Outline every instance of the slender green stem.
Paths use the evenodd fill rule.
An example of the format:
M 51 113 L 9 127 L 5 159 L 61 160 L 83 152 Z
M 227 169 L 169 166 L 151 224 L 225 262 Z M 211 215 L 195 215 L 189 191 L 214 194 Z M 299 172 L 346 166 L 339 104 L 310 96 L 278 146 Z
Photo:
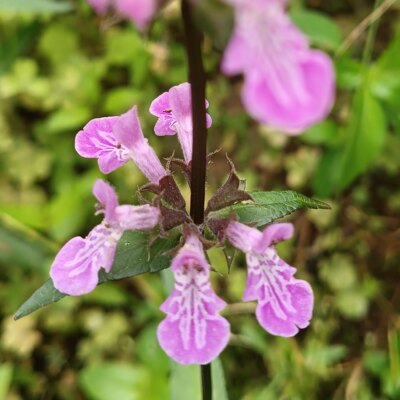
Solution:
M 193 128 L 193 142 L 191 172 L 191 191 L 190 214 L 194 222 L 200 226 L 204 221 L 205 180 L 206 176 L 207 148 L 207 139 L 205 99 L 206 81 L 201 52 L 202 35 L 193 22 L 192 13 L 192 6 L 188 0 L 182 0 L 182 14 L 185 32 L 186 48 L 188 60 L 189 72 L 189 82 L 191 86 Z M 212 400 L 212 387 L 211 364 L 201 365 L 202 389 L 203 400 Z

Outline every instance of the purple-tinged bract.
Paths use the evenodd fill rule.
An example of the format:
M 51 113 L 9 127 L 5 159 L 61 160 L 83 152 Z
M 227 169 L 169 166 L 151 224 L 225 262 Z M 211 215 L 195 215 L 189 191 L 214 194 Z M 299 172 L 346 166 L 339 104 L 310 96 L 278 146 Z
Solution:
M 235 221 L 231 221 L 226 230 L 227 237 L 234 246 L 245 252 L 248 270 L 247 282 L 242 300 L 249 301 L 257 300 L 256 317 L 260 324 L 271 334 L 286 337 L 294 336 L 300 329 L 308 326 L 312 315 L 313 303 L 313 293 L 311 287 L 306 281 L 296 279 L 292 276 L 297 271 L 278 257 L 274 243 L 290 238 L 293 233 L 293 226 L 287 223 L 273 224 L 269 226 L 262 232 Z
M 171 267 L 174 275 L 175 285 L 174 290 L 162 305 L 161 310 L 168 315 L 160 324 L 157 332 L 160 345 L 169 356 L 179 363 L 184 364 L 207 364 L 217 357 L 227 344 L 229 339 L 230 331 L 229 323 L 217 313 L 226 305 L 212 290 L 209 280 L 210 267 L 205 258 L 203 247 L 198 237 L 194 234 L 190 234 L 186 239 L 185 244 L 173 260 Z

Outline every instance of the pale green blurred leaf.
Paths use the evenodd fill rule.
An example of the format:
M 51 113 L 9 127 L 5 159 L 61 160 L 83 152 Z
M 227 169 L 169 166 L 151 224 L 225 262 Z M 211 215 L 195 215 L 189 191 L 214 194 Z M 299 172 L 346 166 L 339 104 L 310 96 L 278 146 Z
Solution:
M 112 115 L 116 115 L 121 114 L 131 108 L 133 104 L 137 104 L 140 97 L 140 92 L 132 88 L 115 88 L 117 89 L 110 90 L 105 97 L 104 109 L 106 114 Z
M 7 394 L 11 385 L 12 374 L 13 370 L 13 366 L 9 363 L 3 363 L 0 367 L 0 399 L 6 399 Z
M 72 8 L 70 2 L 64 1 L 42 0 L 0 0 L 0 13 L 4 12 L 23 13 L 49 14 L 62 13 L 69 12 Z
M 139 358 L 143 363 L 150 370 L 152 375 L 166 378 L 168 374 L 170 365 L 170 359 L 161 348 L 157 340 L 154 339 L 157 337 L 157 330 L 158 324 L 153 323 L 141 332 L 136 341 L 136 352 Z
M 3 265 L 13 264 L 30 267 L 42 272 L 47 268 L 48 260 L 53 256 L 56 249 L 55 245 L 39 235 L 40 234 L 19 222 L 6 214 L 0 214 L 0 260 Z
M 351 257 L 339 254 L 334 254 L 332 258 L 325 262 L 323 264 L 320 270 L 320 275 L 323 280 L 327 282 L 330 288 L 335 291 L 340 291 L 350 289 L 356 285 L 357 281 L 357 276 L 356 272 L 355 267 L 352 263 Z
M 90 119 L 91 115 L 89 108 L 83 105 L 76 105 L 68 107 L 62 108 L 58 110 L 51 114 L 49 118 L 45 121 L 43 125 L 43 129 L 50 134 L 60 134 L 66 131 L 72 131 L 72 132 L 80 130 Z M 73 146 L 73 141 L 71 141 L 71 146 Z
M 368 307 L 369 303 L 367 298 L 364 293 L 360 289 L 356 288 L 346 290 L 342 291 L 336 294 L 335 299 L 335 303 L 337 307 L 341 314 L 351 319 L 360 319 L 364 317 L 368 311 Z
M 175 362 L 171 360 L 171 375 L 170 379 L 171 391 L 171 400 L 201 400 L 202 396 L 201 383 L 200 366 L 196 365 L 182 365 Z
M 351 116 L 348 127 L 340 179 L 338 183 L 340 189 L 344 189 L 351 183 L 361 174 L 366 171 L 383 148 L 386 136 L 386 120 L 381 107 L 379 103 L 375 100 L 367 89 L 362 89 L 355 94 Z
M 331 120 L 327 120 L 320 123 L 314 125 L 302 134 L 299 138 L 306 143 L 311 144 L 319 144 L 328 146 L 332 144 L 337 142 L 339 137 L 338 128 L 337 124 Z
M 145 370 L 127 363 L 118 362 L 106 362 L 99 364 L 95 364 L 87 367 L 82 370 L 79 375 L 79 381 L 82 388 L 90 400 L 108 400 L 112 399 L 125 400 L 142 400 L 143 387 L 148 379 L 148 377 Z
M 69 60 L 78 54 L 79 47 L 78 46 L 78 37 L 75 32 L 70 30 L 67 26 L 60 24 L 55 24 L 49 26 L 40 37 L 39 45 L 39 49 L 42 54 L 55 64 L 61 63 Z
M 337 186 L 338 182 L 340 178 L 341 170 L 341 166 L 343 155 L 341 147 L 334 147 L 327 150 L 323 153 L 315 172 L 315 174 L 312 182 L 313 188 L 315 195 L 322 198 L 326 198 L 334 192 Z
M 312 369 L 323 375 L 326 375 L 328 367 L 344 358 L 347 352 L 346 348 L 343 344 L 331 345 L 324 345 L 323 343 L 312 341 L 306 346 L 305 357 L 305 361 L 307 366 Z
M 309 37 L 311 42 L 317 46 L 323 47 L 334 51 L 340 44 L 342 40 L 342 34 L 340 29 L 333 19 L 321 13 L 304 9 L 291 10 L 290 15 L 296 25 Z
M 212 377 L 213 391 L 212 395 L 214 400 L 229 400 L 227 391 L 223 366 L 219 358 L 218 358 L 213 361 L 211 365 L 212 373 Z
M 364 79 L 364 68 L 360 61 L 354 59 L 347 56 L 343 56 L 335 61 L 336 73 L 336 78 L 337 84 L 339 88 L 348 89 L 354 89 L 360 86 Z

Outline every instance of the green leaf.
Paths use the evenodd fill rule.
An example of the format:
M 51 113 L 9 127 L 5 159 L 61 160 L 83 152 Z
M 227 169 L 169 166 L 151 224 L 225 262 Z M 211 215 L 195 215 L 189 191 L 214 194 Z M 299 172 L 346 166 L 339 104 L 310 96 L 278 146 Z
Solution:
M 171 360 L 171 376 L 170 380 L 171 390 L 171 400 L 185 400 L 189 399 L 194 400 L 200 400 L 202 399 L 200 366 L 196 365 L 185 365 L 179 364 Z
M 9 363 L 3 363 L 0 367 L 0 399 L 6 399 L 11 385 L 12 378 L 13 366 Z
M 72 8 L 71 3 L 64 1 L 39 0 L 0 0 L 0 12 L 34 13 L 39 14 L 50 14 L 69 12 Z
M 326 120 L 311 127 L 299 137 L 303 142 L 310 144 L 324 144 L 328 146 L 334 144 L 338 141 L 338 128 L 336 123 L 331 120 Z
M 321 201 L 309 198 L 301 194 L 294 191 L 277 191 L 261 192 L 256 191 L 248 193 L 254 198 L 254 203 L 239 204 L 212 214 L 218 217 L 226 217 L 234 211 L 242 223 L 250 224 L 257 227 L 262 226 L 292 213 L 296 210 L 301 208 L 324 209 L 330 209 L 329 205 Z
M 42 237 L 35 231 L 4 213 L 0 213 L 0 240 L 1 246 L 0 257 L 0 261 L 3 265 L 14 264 L 37 270 L 39 265 L 46 265 L 48 261 L 53 255 L 56 249 L 53 243 Z
M 16 26 L 12 32 L 2 32 L 2 36 L 0 48 L 0 75 L 9 70 L 13 64 L 24 52 L 39 35 L 40 31 L 40 25 L 38 21 L 33 21 L 20 27 Z
M 99 274 L 99 284 L 103 283 L 110 280 L 117 280 L 149 272 L 156 272 L 169 267 L 170 262 L 170 258 L 164 254 L 176 245 L 179 237 L 174 233 L 168 238 L 159 238 L 152 244 L 149 255 L 148 246 L 151 234 L 137 231 L 129 231 L 124 233 L 118 244 L 114 262 L 110 272 L 106 274 L 102 268 Z M 57 301 L 67 296 L 55 289 L 52 280 L 49 279 L 19 308 L 14 317 L 16 319 L 23 317 L 47 305 Z
M 389 45 L 381 55 L 378 59 L 377 64 L 381 69 L 392 70 L 400 70 L 400 62 L 399 58 L 400 50 L 400 34 L 398 34 L 390 43 Z
M 142 397 L 145 384 L 150 378 L 146 372 L 146 370 L 124 362 L 102 362 L 102 363 L 90 365 L 82 370 L 79 375 L 79 383 L 88 398 L 95 400 L 106 400 L 114 398 L 120 400 L 134 400 Z
M 212 371 L 213 393 L 213 399 L 218 400 L 229 400 L 228 396 L 225 379 L 223 367 L 219 357 L 212 362 L 211 367 Z
M 296 25 L 309 37 L 312 44 L 332 50 L 335 50 L 340 44 L 342 40 L 342 34 L 340 28 L 334 21 L 334 20 L 318 12 L 306 10 L 302 9 L 303 10 L 294 10 L 290 12 L 290 15 Z
M 336 76 L 336 80 L 338 88 L 347 89 L 354 89 L 359 87 L 363 82 L 365 78 L 365 67 L 359 61 L 345 55 L 335 60 Z
M 338 181 L 339 181 L 341 172 L 340 167 L 343 156 L 342 151 L 342 147 L 337 147 L 331 148 L 324 152 L 321 158 L 312 182 L 314 192 L 317 197 L 325 198 L 329 196 L 336 190 Z
M 368 90 L 365 88 L 355 93 L 351 117 L 348 127 L 346 144 L 345 145 L 340 179 L 338 183 L 338 188 L 342 190 L 352 183 L 359 175 L 365 172 L 383 148 L 386 135 L 386 120 L 382 108 L 377 100 L 374 99 Z

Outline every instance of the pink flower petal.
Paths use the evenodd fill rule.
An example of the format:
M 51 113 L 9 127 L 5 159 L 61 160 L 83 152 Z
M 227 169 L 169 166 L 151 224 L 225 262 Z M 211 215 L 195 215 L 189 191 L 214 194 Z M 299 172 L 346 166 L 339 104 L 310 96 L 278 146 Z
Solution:
M 212 291 L 209 280 L 209 273 L 210 267 L 206 261 L 200 240 L 193 234 L 186 239 L 185 244 L 173 260 L 171 268 L 174 274 L 175 282 L 175 289 L 160 308 L 167 316 L 160 324 L 157 332 L 160 345 L 168 355 L 176 361 L 183 364 L 205 364 L 210 362 L 219 355 L 228 343 L 230 331 L 229 323 L 217 313 L 226 304 Z
M 140 29 L 144 29 L 148 25 L 157 9 L 157 0 L 114 0 L 115 4 L 115 7 L 119 13 L 127 17 Z
M 191 99 L 191 91 L 190 84 L 184 83 L 170 89 L 169 93 L 170 95 L 170 101 L 172 112 L 177 123 L 176 127 L 178 138 L 180 142 L 184 156 L 186 162 L 190 162 L 192 158 L 193 129 L 192 122 Z
M 209 363 L 217 357 L 226 346 L 229 340 L 230 330 L 229 323 L 223 318 L 218 316 L 213 319 L 188 320 L 184 323 L 180 320 L 167 317 L 158 327 L 157 335 L 160 345 L 169 356 L 177 362 L 181 364 L 205 364 Z M 201 336 L 196 332 L 201 331 Z
M 96 12 L 100 14 L 104 14 L 109 6 L 111 0 L 88 0 L 88 3 L 92 5 L 92 6 L 96 11 Z
M 229 75 L 244 73 L 244 83 L 242 93 L 242 99 L 245 107 L 252 116 L 261 122 L 269 124 L 290 134 L 297 134 L 311 125 L 324 119 L 332 106 L 334 98 L 334 71 L 332 62 L 324 53 L 310 49 L 306 37 L 290 20 L 284 11 L 285 1 L 279 0 L 254 0 L 250 2 L 239 0 L 227 0 L 235 8 L 235 27 L 223 58 L 222 71 Z
M 154 132 L 159 136 L 172 135 L 176 134 L 176 129 L 174 125 L 176 121 L 174 119 L 169 101 L 169 92 L 165 92 L 152 101 L 149 112 L 159 118 L 154 128 Z
M 310 286 L 306 281 L 292 279 L 292 282 L 285 287 L 287 299 L 283 300 L 281 295 L 274 300 L 278 304 L 273 307 L 273 301 L 261 302 L 257 305 L 256 315 L 260 325 L 264 327 L 270 334 L 286 337 L 294 336 L 298 333 L 299 329 L 307 327 L 312 316 L 313 300 L 313 294 Z
M 89 4 L 91 4 L 98 14 L 105 14 L 110 6 L 113 5 L 117 12 L 119 12 L 123 16 L 128 18 L 140 29 L 145 29 L 150 22 L 154 15 L 157 9 L 158 4 L 158 0 L 88 0 Z
M 122 145 L 126 147 L 129 155 L 138 167 L 150 181 L 157 184 L 167 173 L 153 149 L 149 144 L 147 140 L 143 135 L 137 113 L 137 107 L 135 106 L 120 117 L 114 126 L 113 132 Z
M 256 229 L 247 226 L 247 225 L 240 223 L 236 221 L 231 221 L 228 226 L 225 232 L 229 241 L 235 247 L 246 253 L 250 251 L 260 242 L 262 238 L 262 234 Z
M 177 134 L 179 141 L 181 145 L 185 161 L 188 163 L 192 160 L 192 151 L 193 135 L 191 101 L 191 89 L 189 83 L 185 83 L 172 87 L 169 91 L 162 94 L 153 101 L 150 107 L 150 112 L 159 118 L 154 129 L 155 133 L 160 136 Z M 209 114 L 206 114 L 206 125 L 208 129 L 212 125 L 212 120 Z M 206 100 L 206 108 L 208 108 L 208 103 Z
M 335 94 L 334 81 L 334 72 L 331 60 L 324 53 L 309 50 L 308 58 L 299 64 L 301 71 L 304 88 L 304 93 L 307 93 L 307 97 L 303 100 L 299 97 L 291 96 L 291 101 L 285 104 L 277 98 L 276 93 L 271 85 L 272 80 L 266 76 L 259 74 L 250 75 L 245 81 L 243 88 L 243 101 L 249 113 L 262 122 L 269 124 L 292 134 L 296 134 L 300 133 L 310 126 L 324 119 L 328 113 L 333 103 Z M 292 90 L 292 86 L 287 88 L 288 93 Z
M 229 75 L 236 75 L 242 72 L 244 68 L 248 65 L 247 62 L 249 54 L 248 53 L 247 43 L 245 37 L 243 37 L 237 28 L 233 33 L 227 46 L 224 53 L 221 65 L 221 69 L 224 74 Z
M 293 225 L 288 223 L 276 223 L 269 226 L 262 233 L 256 229 L 248 227 L 236 221 L 231 221 L 225 231 L 228 239 L 233 245 L 246 253 L 246 260 L 248 272 L 245 290 L 243 296 L 243 301 L 258 301 L 256 315 L 259 322 L 269 333 L 281 336 L 294 336 L 300 328 L 307 327 L 312 316 L 313 302 L 313 291 L 307 282 L 293 278 L 296 270 L 279 258 L 273 245 L 274 243 L 291 237 L 293 233 Z
M 112 266 L 117 242 L 122 234 L 98 224 L 89 234 L 86 238 L 76 237 L 72 239 L 65 244 L 57 255 L 51 267 L 50 274 L 56 289 L 63 293 L 70 295 L 80 295 L 88 293 L 94 289 L 98 282 L 98 273 L 101 267 L 108 272 Z
M 107 174 L 111 172 L 127 162 L 129 158 L 126 154 L 123 147 L 119 145 L 112 132 L 114 125 L 118 119 L 118 117 L 106 117 L 91 120 L 76 136 L 75 141 L 75 148 L 79 155 L 86 158 L 98 158 L 100 171 Z
M 115 211 L 118 205 L 118 200 L 117 195 L 111 185 L 100 179 L 95 181 L 93 188 L 93 194 L 97 199 L 100 203 L 102 209 L 104 209 L 105 217 L 106 220 L 111 223 L 116 221 L 117 217 Z
M 119 222 L 119 226 L 124 230 L 147 230 L 151 229 L 156 226 L 159 222 L 161 217 L 159 208 L 148 205 L 135 206 L 127 205 L 121 205 L 116 208 L 116 212 L 117 218 Z
M 248 277 L 244 296 L 244 300 L 258 300 L 256 315 L 259 322 L 269 333 L 281 336 L 292 336 L 296 334 L 299 329 L 308 326 L 312 314 L 313 302 L 313 295 L 312 290 L 308 283 L 304 281 L 294 279 L 293 276 L 296 270 L 278 257 L 274 248 L 270 247 L 263 254 L 253 253 L 248 253 L 246 256 L 248 267 Z
M 266 227 L 262 234 L 262 238 L 255 248 L 258 253 L 263 253 L 266 249 L 272 245 L 281 241 L 286 240 L 292 237 L 294 228 L 293 229 L 293 224 L 289 223 L 275 223 Z

